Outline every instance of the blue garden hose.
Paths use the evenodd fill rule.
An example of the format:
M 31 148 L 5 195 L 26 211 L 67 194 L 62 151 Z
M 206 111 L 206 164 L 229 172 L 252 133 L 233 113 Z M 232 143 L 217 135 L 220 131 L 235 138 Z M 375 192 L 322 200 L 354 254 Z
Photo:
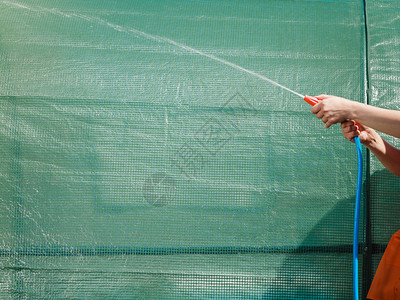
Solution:
M 358 300 L 359 298 L 358 293 L 359 295 L 358 288 L 358 237 L 359 225 L 360 209 L 362 186 L 363 165 L 363 161 L 362 150 L 360 140 L 358 136 L 354 137 L 354 141 L 356 145 L 357 151 L 358 168 L 357 175 L 357 186 L 355 206 L 354 222 L 353 243 L 353 299 Z
M 360 140 L 358 136 L 354 137 L 354 141 L 356 145 L 357 153 L 358 164 L 357 179 L 357 186 L 355 206 L 354 224 L 353 239 L 353 300 L 359 300 L 358 283 L 358 237 L 359 227 L 360 209 L 362 186 L 363 164 L 362 148 Z M 308 103 L 313 106 L 317 104 L 320 100 L 316 98 L 306 95 L 303 99 Z

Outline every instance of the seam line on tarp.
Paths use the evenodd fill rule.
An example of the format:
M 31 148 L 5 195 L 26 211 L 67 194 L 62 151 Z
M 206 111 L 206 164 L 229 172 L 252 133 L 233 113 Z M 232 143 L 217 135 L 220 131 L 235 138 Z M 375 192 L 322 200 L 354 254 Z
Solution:
M 371 158 L 370 151 L 366 148 L 365 163 L 365 170 L 366 176 L 364 186 L 364 237 L 365 249 L 363 249 L 363 269 L 362 274 L 363 278 L 362 283 L 362 298 L 365 299 L 372 281 L 372 258 L 373 250 L 370 214 L 370 179 L 371 173 L 370 168 Z M 369 24 L 368 19 L 367 4 L 367 0 L 362 0 L 364 24 L 364 69 L 364 103 L 371 105 L 370 92 L 370 83 L 369 60 L 369 39 L 368 30 Z

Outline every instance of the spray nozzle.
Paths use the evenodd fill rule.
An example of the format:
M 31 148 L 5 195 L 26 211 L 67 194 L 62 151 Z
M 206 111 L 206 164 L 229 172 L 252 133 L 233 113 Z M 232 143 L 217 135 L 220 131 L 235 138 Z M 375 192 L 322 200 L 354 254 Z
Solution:
M 305 94 L 304 101 L 305 101 L 309 104 L 313 106 L 320 102 L 321 101 L 317 99 L 317 98 L 306 95 Z

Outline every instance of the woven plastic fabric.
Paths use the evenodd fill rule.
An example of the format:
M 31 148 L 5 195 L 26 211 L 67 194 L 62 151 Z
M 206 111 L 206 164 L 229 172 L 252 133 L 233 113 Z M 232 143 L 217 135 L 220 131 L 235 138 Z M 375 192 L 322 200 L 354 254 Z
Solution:
M 310 107 L 299 96 L 265 81 L 265 77 L 301 94 L 331 94 L 366 102 L 366 46 L 363 1 L 333 1 L 112 1 L 9 0 L 0 3 L 0 299 L 350 299 L 352 294 L 352 236 L 356 173 L 356 149 L 344 139 L 337 125 L 328 130 L 310 112 Z M 373 102 L 379 105 L 397 105 L 385 90 L 396 91 L 398 63 L 393 57 L 398 45 L 399 33 L 385 27 L 399 26 L 395 16 L 387 24 L 380 18 L 396 4 L 375 0 L 368 9 L 371 22 L 378 25 L 371 34 L 371 48 L 390 49 L 393 61 L 389 64 L 386 50 L 377 51 L 376 61 L 385 71 L 376 70 Z M 360 231 L 361 245 L 366 239 Z M 375 243 L 384 244 L 379 235 Z M 380 172 L 376 179 L 386 178 Z
M 400 53 L 399 49 L 400 41 L 400 23 L 399 19 L 400 11 L 400 4 L 397 2 L 381 1 L 373 1 L 367 5 L 369 29 L 369 43 L 370 97 L 372 105 L 390 109 L 400 110 L 400 79 L 399 75 L 400 67 Z M 370 207 L 371 231 L 372 235 L 371 239 L 372 265 L 369 271 L 373 276 L 387 244 L 394 233 L 400 229 L 400 220 L 398 212 L 400 211 L 400 179 L 386 170 L 372 155 L 371 162 Z M 386 140 L 396 147 L 400 147 L 398 140 L 388 136 L 383 135 Z

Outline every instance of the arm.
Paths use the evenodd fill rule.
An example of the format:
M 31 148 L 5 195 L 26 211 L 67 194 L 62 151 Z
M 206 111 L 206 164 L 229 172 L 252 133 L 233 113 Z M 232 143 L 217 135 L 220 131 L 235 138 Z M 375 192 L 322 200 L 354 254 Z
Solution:
M 324 95 L 315 97 L 322 101 L 314 106 L 311 111 L 324 122 L 327 128 L 334 124 L 343 122 L 349 119 L 354 120 L 365 125 L 395 137 L 400 138 L 400 111 L 391 110 L 379 108 L 337 97 Z
M 341 124 L 343 134 L 348 140 L 353 141 L 354 136 L 359 136 L 361 143 L 367 147 L 380 161 L 385 167 L 387 169 L 395 175 L 400 176 L 400 150 L 394 147 L 387 142 L 377 133 L 373 129 L 363 125 L 359 128 L 360 127 L 354 125 L 354 122 L 350 121 L 346 121 Z

